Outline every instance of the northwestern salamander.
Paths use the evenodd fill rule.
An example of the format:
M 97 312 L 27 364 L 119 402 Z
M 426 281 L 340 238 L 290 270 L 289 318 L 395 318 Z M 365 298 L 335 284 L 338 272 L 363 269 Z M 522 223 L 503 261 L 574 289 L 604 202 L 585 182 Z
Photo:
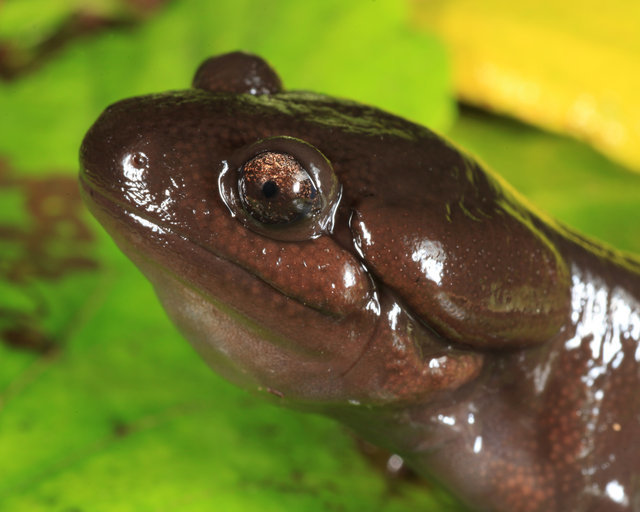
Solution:
M 477 511 L 640 511 L 640 261 L 589 240 L 532 209 L 508 185 L 442 137 L 421 126 L 369 106 L 314 93 L 284 91 L 277 74 L 260 58 L 237 52 L 204 61 L 190 89 L 127 99 L 106 108 L 82 142 L 80 178 L 85 200 L 95 216 L 152 283 L 170 317 L 210 365 L 230 381 L 289 406 L 333 416 L 370 441 L 401 455 L 416 471 L 443 484 Z

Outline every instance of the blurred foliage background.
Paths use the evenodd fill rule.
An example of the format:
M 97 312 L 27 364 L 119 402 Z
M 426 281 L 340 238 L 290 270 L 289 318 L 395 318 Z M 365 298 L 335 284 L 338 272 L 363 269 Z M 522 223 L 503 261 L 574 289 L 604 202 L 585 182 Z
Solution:
M 348 511 L 454 510 L 451 499 L 426 484 L 390 479 L 359 452 L 353 439 L 337 425 L 325 419 L 278 409 L 229 386 L 206 368 L 168 322 L 146 282 L 83 209 L 76 190 L 77 151 L 84 132 L 108 103 L 133 95 L 187 87 L 199 62 L 209 55 L 240 49 L 260 54 L 272 63 L 289 89 L 308 89 L 371 103 L 432 127 L 479 156 L 541 209 L 580 230 L 627 251 L 640 251 L 639 107 L 640 18 L 637 3 L 621 0 L 602 5 L 591 2 L 424 0 L 372 0 L 312 2 L 241 0 L 232 3 L 189 0 L 4 0 L 0 12 L 0 510 L 23 511 L 293 510 Z

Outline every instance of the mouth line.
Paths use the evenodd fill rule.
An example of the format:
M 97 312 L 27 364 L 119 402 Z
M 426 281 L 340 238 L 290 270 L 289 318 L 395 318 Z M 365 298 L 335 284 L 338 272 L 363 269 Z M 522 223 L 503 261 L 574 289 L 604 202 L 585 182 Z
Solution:
M 144 227 L 164 236 L 172 236 L 180 239 L 194 246 L 215 258 L 219 259 L 225 264 L 232 265 L 241 270 L 251 277 L 267 285 L 274 291 L 306 308 L 313 309 L 324 315 L 334 318 L 342 318 L 341 314 L 317 308 L 304 302 L 303 299 L 290 295 L 247 267 L 194 240 L 181 232 L 165 225 L 157 220 L 141 214 L 125 203 L 105 192 L 88 178 L 85 173 L 81 172 L 79 181 L 89 197 L 88 201 L 94 203 L 106 210 L 109 215 L 124 223 L 119 217 L 119 213 L 137 222 Z M 200 291 L 200 288 L 194 283 L 190 284 Z M 92 196 L 97 196 L 100 202 L 96 201 Z M 200 292 L 210 295 L 204 289 Z M 167 271 L 174 273 L 168 266 Z M 157 264 L 165 268 L 165 265 Z

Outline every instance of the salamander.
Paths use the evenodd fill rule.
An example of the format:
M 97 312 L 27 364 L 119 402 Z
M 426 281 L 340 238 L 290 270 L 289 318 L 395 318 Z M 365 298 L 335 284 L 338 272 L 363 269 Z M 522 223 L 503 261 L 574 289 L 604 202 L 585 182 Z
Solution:
M 236 52 L 208 59 L 198 68 L 191 88 L 123 100 L 108 107 L 88 131 L 81 146 L 81 187 L 88 207 L 121 248 L 151 282 L 171 319 L 214 370 L 237 385 L 289 407 L 325 414 L 345 424 L 363 438 L 402 456 L 417 472 L 444 485 L 475 510 L 499 512 L 640 511 L 640 260 L 580 235 L 532 208 L 504 181 L 447 140 L 419 125 L 367 105 L 310 92 L 285 90 L 276 72 L 260 57 Z

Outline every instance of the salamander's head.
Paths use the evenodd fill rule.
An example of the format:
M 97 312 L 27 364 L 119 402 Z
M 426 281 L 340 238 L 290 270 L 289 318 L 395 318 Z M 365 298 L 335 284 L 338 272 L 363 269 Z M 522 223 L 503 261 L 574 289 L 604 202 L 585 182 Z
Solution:
M 436 394 L 455 390 L 478 375 L 489 348 L 536 343 L 556 332 L 567 306 L 563 286 L 567 273 L 548 242 L 517 212 L 507 210 L 495 184 L 479 167 L 430 131 L 374 108 L 317 94 L 283 91 L 277 76 L 262 60 L 239 52 L 206 61 L 199 69 L 191 89 L 124 100 L 107 108 L 88 132 L 81 147 L 81 183 L 90 210 L 153 284 L 169 315 L 214 369 L 233 381 L 256 391 L 268 391 L 298 404 L 349 403 L 384 404 L 429 400 Z M 486 265 L 496 255 L 503 260 L 498 269 Z

